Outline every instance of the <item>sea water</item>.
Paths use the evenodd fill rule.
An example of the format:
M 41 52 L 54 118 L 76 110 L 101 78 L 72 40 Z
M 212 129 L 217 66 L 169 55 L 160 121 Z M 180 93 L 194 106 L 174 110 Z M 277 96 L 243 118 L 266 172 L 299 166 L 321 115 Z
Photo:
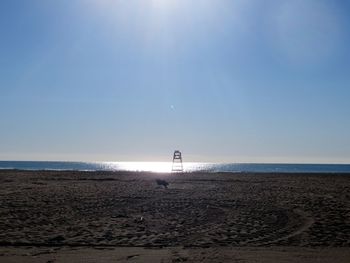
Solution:
M 70 162 L 34 161 L 0 161 L 0 169 L 40 170 L 65 170 L 88 171 L 136 171 L 159 172 L 171 172 L 172 164 L 171 162 Z M 206 163 L 184 162 L 183 165 L 185 172 L 194 172 L 198 171 L 215 172 L 267 172 L 272 173 L 276 172 L 287 173 L 350 173 L 350 164 L 288 164 L 244 163 Z

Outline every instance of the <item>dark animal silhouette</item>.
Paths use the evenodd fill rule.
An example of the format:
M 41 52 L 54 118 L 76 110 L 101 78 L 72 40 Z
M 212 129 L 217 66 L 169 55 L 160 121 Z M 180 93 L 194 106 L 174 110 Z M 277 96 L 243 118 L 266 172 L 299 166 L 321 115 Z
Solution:
M 157 185 L 160 186 L 165 186 L 163 187 L 168 188 L 169 183 L 167 181 L 160 179 L 156 179 Z

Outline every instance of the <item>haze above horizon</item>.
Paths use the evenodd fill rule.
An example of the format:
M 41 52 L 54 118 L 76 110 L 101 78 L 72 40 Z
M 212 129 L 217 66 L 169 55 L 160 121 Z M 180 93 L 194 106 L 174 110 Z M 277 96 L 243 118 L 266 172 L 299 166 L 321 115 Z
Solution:
M 265 1 L 251 0 L 136 0 L 132 1 L 114 0 L 85 0 L 39 1 L 2 0 L 0 7 L 0 160 L 129 161 L 170 161 L 173 150 L 181 149 L 185 161 L 195 162 L 350 163 L 350 103 L 350 51 L 350 1 L 336 0 L 269 0 Z

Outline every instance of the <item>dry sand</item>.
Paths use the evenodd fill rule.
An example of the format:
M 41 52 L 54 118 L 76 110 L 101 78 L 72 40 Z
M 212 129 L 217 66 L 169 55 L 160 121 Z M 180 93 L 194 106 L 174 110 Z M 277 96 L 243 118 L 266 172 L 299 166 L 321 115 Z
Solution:
M 203 173 L 167 175 L 144 173 L 24 171 L 4 170 L 0 172 L 0 262 L 350 262 L 350 175 L 304 174 L 254 174 L 250 173 L 222 174 L 207 174 Z M 168 189 L 157 185 L 156 178 L 169 181 Z

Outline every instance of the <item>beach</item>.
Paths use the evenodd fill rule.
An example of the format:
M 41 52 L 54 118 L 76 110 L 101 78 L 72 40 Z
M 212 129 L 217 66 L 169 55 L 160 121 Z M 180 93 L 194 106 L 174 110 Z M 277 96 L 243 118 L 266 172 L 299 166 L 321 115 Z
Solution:
M 129 172 L 35 171 L 1 170 L 0 178 L 0 262 L 7 262 L 350 262 L 350 174 L 283 173 L 183 173 L 172 174 Z M 168 185 L 158 184 L 157 180 L 167 181 Z

